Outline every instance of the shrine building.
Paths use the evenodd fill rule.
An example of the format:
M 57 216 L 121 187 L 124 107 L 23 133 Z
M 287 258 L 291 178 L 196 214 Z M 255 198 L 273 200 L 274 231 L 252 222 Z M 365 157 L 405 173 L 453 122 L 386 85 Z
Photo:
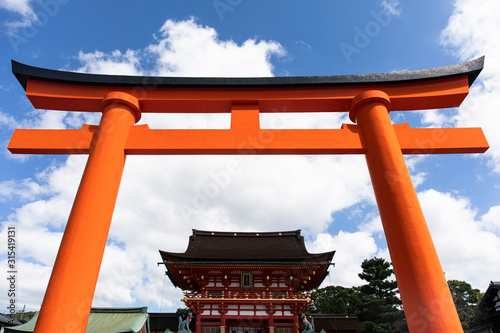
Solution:
M 319 286 L 327 275 L 335 251 L 313 254 L 307 252 L 301 230 L 280 232 L 217 232 L 194 230 L 185 253 L 178 253 L 159 251 L 167 270 L 166 273 L 174 285 L 182 289 L 185 296 L 183 300 L 188 308 L 196 315 L 196 333 L 297 333 L 299 326 L 299 315 L 305 311 L 311 302 L 310 291 Z

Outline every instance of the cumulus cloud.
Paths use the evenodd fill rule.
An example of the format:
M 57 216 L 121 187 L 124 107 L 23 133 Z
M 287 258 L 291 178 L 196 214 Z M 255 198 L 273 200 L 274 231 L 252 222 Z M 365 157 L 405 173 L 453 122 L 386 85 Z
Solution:
M 19 14 L 23 18 L 23 22 L 18 23 L 22 25 L 27 25 L 31 24 L 31 21 L 35 20 L 37 16 L 36 15 L 30 3 L 30 0 L 0 0 L 0 8 Z
M 364 284 L 364 282 L 357 276 L 361 271 L 361 262 L 365 259 L 375 256 L 377 252 L 377 246 L 371 234 L 365 231 L 359 231 L 351 233 L 347 232 L 341 230 L 337 235 L 333 235 L 326 233 L 321 233 L 317 235 L 315 240 L 308 245 L 309 252 L 324 252 L 336 249 L 337 251 L 334 257 L 335 267 L 330 269 L 330 274 L 323 284 L 330 285 L 339 285 L 347 287 Z
M 80 51 L 77 58 L 84 65 L 77 70 L 77 71 L 81 72 L 120 75 L 141 75 L 142 71 L 139 69 L 140 63 L 140 59 L 137 51 L 129 50 L 123 53 L 117 49 L 109 54 L 97 50 L 88 54 Z
M 497 92 L 500 88 L 500 40 L 497 33 L 492 33 L 500 30 L 500 22 L 497 18 L 500 13 L 500 2 L 493 0 L 481 0 L 477 1 L 463 0 L 455 3 L 454 11 L 441 35 L 441 42 L 447 51 L 464 61 L 484 55 L 486 56 L 485 67 L 478 80 L 472 87 L 469 96 L 452 119 L 453 123 L 459 127 L 471 127 L 480 125 L 483 129 L 491 147 L 486 155 L 491 158 L 492 164 L 496 172 L 500 172 L 500 133 L 497 129 L 500 123 L 500 115 L 495 111 L 500 103 L 500 97 Z M 436 119 L 428 121 L 440 121 Z
M 23 302 L 15 304 L 18 306 L 22 306 L 26 305 L 26 311 L 34 310 L 38 310 L 40 306 L 40 302 L 43 297 L 50 274 L 51 270 L 50 266 L 35 263 L 24 260 L 16 260 L 17 268 L 16 293 L 16 300 Z M 8 281 L 5 277 L 4 279 L 0 279 L 0 288 L 5 291 L 9 290 Z M 0 231 L 0 235 L 6 239 L 6 234 Z
M 476 288 L 484 290 L 490 281 L 498 278 L 498 260 L 496 255 L 500 250 L 500 206 L 493 206 L 484 215 L 479 215 L 476 209 L 467 198 L 450 193 L 444 193 L 431 189 L 417 193 L 443 269 L 448 280 L 453 279 L 466 281 Z M 359 285 L 365 283 L 356 275 L 361 272 L 360 265 L 363 260 L 376 256 L 390 260 L 389 251 L 384 247 L 377 247 L 376 238 L 383 236 L 382 224 L 378 215 L 364 223 L 358 225 L 358 230 L 354 232 L 339 231 L 335 236 L 327 233 L 320 233 L 307 244 L 310 252 L 323 252 L 333 248 L 338 251 L 334 257 L 335 267 L 330 269 L 330 275 L 323 284 L 329 284 L 346 286 Z
M 285 55 L 285 50 L 278 42 L 250 39 L 245 41 L 240 45 L 231 40 L 220 40 L 215 29 L 197 24 L 194 18 L 182 21 L 167 20 L 159 31 L 159 35 L 155 37 L 155 42 L 140 50 L 128 50 L 123 53 L 118 49 L 108 54 L 97 50 L 88 54 L 80 51 L 77 58 L 82 64 L 78 71 L 92 73 L 129 75 L 185 76 L 207 77 L 211 76 L 226 77 L 264 77 L 273 75 L 272 71 L 273 67 L 270 61 L 271 56 L 281 57 Z
M 160 75 L 199 76 L 242 76 L 246 77 L 265 76 L 272 76 L 272 65 L 269 60 L 271 56 L 283 56 L 285 52 L 282 46 L 277 42 L 252 39 L 248 39 L 240 45 L 231 40 L 220 40 L 214 28 L 199 26 L 192 17 L 190 20 L 176 22 L 168 19 L 160 30 L 160 35 L 157 39 L 157 43 L 149 46 L 147 50 L 155 59 L 156 65 L 151 74 Z
M 486 230 L 500 234 L 500 206 L 494 206 L 489 209 L 487 213 L 483 215 L 481 219 L 482 225 L 482 227 Z
M 500 234 L 496 220 L 499 214 L 498 206 L 491 208 L 489 212 L 482 216 L 478 216 L 477 212 L 468 199 L 448 193 L 443 193 L 433 190 L 427 190 L 418 195 L 431 233 L 447 279 L 454 279 L 466 281 L 475 287 L 484 290 L 491 280 L 498 279 L 498 260 L 495 254 L 500 253 Z
M 2 8 L 19 14 L 23 16 L 28 16 L 33 14 L 33 11 L 29 3 L 31 1 L 29 0 L 0 0 L 0 8 Z
M 4 32 L 8 37 L 11 45 L 17 53 L 19 44 L 25 42 L 24 34 L 33 27 L 33 24 L 37 24 L 41 25 L 47 17 L 45 16 L 42 20 L 37 14 L 33 7 L 31 0 L 0 0 L 0 8 L 16 14 L 14 19 L 2 22 L 5 28 Z
M 44 192 L 44 188 L 37 182 L 30 179 L 23 179 L 19 181 L 14 180 L 4 181 L 0 181 L 0 201 L 12 200 L 19 199 L 23 201 L 35 199 L 39 195 Z

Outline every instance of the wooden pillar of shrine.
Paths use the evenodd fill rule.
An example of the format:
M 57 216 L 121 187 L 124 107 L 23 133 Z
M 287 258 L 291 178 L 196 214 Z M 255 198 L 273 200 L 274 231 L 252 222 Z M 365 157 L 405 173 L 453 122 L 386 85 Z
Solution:
M 463 332 L 462 327 L 435 248 L 421 208 L 397 138 L 389 116 L 391 102 L 387 94 L 381 91 L 372 90 L 363 92 L 355 97 L 351 105 L 350 118 L 359 125 L 366 150 L 366 159 L 389 250 L 408 324 L 411 332 Z
M 220 310 L 219 310 L 221 318 L 220 321 L 220 333 L 226 333 L 227 328 L 226 327 L 226 317 L 227 309 L 222 305 L 220 305 Z
M 196 312 L 196 324 L 195 333 L 201 333 L 201 312 L 202 312 L 201 310 Z
M 272 309 L 269 313 L 268 318 L 268 333 L 274 333 L 274 328 L 275 330 L 274 323 L 274 319 Z

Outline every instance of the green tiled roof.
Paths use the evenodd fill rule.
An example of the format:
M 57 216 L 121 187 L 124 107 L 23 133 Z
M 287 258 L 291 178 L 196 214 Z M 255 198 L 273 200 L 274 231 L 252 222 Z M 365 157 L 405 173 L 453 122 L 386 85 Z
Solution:
M 149 324 L 149 317 L 146 306 L 141 308 L 92 308 L 89 318 L 86 333 L 139 333 L 146 325 L 146 332 L 150 333 Z M 38 317 L 38 313 L 28 322 L 18 326 L 8 328 L 5 332 L 33 332 Z

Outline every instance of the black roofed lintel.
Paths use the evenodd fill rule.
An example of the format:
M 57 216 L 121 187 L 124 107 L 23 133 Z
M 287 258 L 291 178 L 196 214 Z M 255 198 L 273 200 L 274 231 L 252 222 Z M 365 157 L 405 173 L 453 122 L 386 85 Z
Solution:
M 406 83 L 446 78 L 467 75 L 470 87 L 484 67 L 484 56 L 464 63 L 428 69 L 409 71 L 372 74 L 321 76 L 258 77 L 202 77 L 138 76 L 93 74 L 53 70 L 26 65 L 12 60 L 12 71 L 25 90 L 29 79 L 42 81 L 82 85 L 128 87 L 138 86 L 147 87 L 196 88 L 238 88 L 295 87 L 347 86 Z

